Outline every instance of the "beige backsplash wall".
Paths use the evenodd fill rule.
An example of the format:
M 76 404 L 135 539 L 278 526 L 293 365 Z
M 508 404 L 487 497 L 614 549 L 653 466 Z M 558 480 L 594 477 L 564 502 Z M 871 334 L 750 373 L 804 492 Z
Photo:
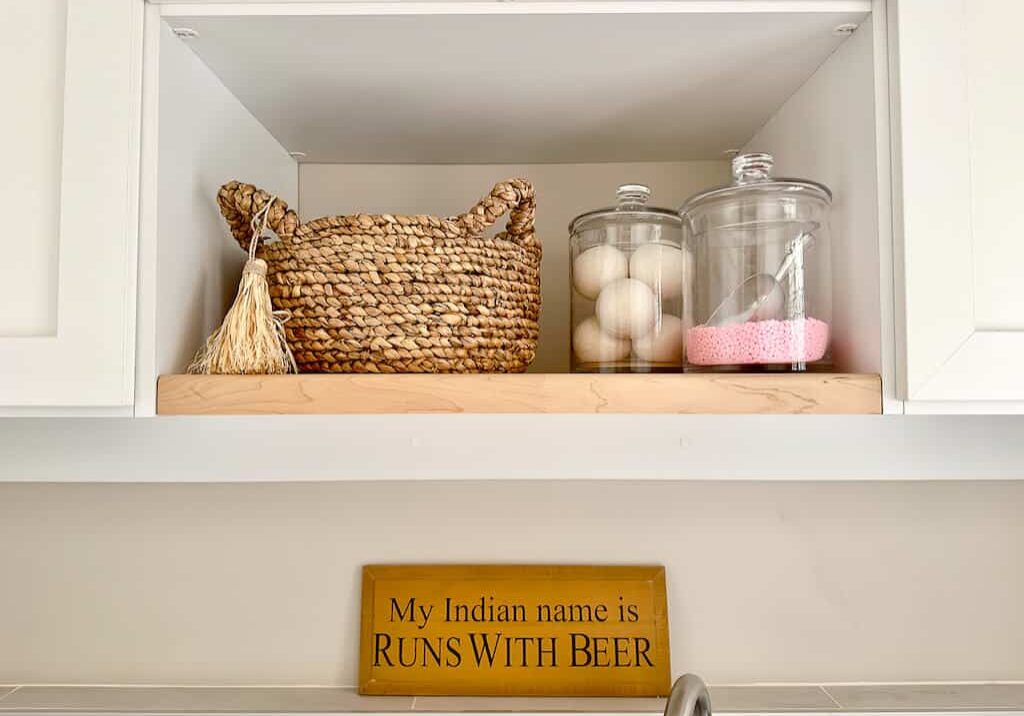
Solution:
M 0 484 L 0 683 L 49 682 L 215 684 L 355 684 L 360 565 L 369 562 L 429 561 L 663 563 L 668 569 L 673 671 L 694 670 L 716 682 L 1024 679 L 1024 482 L 867 483 L 581 482 L 415 482 L 246 484 Z

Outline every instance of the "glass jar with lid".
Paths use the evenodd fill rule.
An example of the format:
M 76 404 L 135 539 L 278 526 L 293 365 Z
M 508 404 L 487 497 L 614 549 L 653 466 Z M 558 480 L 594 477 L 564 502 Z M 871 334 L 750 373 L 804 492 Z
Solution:
M 682 243 L 682 220 L 676 211 L 648 206 L 651 190 L 640 183 L 619 186 L 616 206 L 581 214 L 570 223 L 571 274 L 572 368 L 574 372 L 631 372 L 680 371 L 682 367 L 684 315 L 684 289 L 689 262 Z
M 734 184 L 704 192 L 690 198 L 681 209 L 686 244 L 694 254 L 695 277 L 688 295 L 693 321 L 686 329 L 686 370 L 741 370 L 756 367 L 766 370 L 798 371 L 828 367 L 832 298 L 829 223 L 832 194 L 826 186 L 809 180 L 773 178 L 773 156 L 754 152 L 735 157 L 732 163 Z

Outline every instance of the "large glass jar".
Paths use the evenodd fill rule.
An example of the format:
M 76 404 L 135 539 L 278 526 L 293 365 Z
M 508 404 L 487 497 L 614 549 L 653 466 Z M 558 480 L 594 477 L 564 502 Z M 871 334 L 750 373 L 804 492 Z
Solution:
M 618 205 L 580 215 L 570 223 L 572 272 L 572 368 L 574 372 L 631 372 L 680 371 L 682 366 L 684 316 L 683 299 L 688 260 L 682 245 L 681 219 L 675 211 L 647 206 L 651 190 L 644 185 L 630 184 L 618 187 Z
M 820 183 L 799 179 L 772 178 L 773 157 L 767 153 L 737 155 L 732 164 L 734 184 L 692 196 L 681 209 L 686 245 L 694 254 L 695 276 L 687 298 L 693 321 L 686 328 L 686 370 L 748 370 L 755 367 L 766 370 L 797 371 L 828 367 L 832 294 L 829 225 L 831 191 Z

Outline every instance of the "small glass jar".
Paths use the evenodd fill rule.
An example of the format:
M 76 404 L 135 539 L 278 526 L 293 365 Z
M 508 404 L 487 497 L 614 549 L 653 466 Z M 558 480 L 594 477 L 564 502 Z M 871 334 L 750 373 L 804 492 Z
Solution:
M 571 269 L 572 371 L 577 372 L 625 372 L 682 371 L 685 274 L 690 263 L 682 244 L 681 218 L 675 211 L 647 206 L 651 189 L 637 183 L 618 187 L 618 205 L 577 216 L 570 225 Z
M 693 321 L 686 329 L 686 370 L 764 370 L 799 371 L 828 368 L 832 293 L 829 224 L 831 191 L 820 183 L 799 179 L 772 178 L 773 157 L 765 153 L 738 155 L 732 162 L 734 184 L 692 196 L 681 209 L 686 243 L 695 257 L 695 277 L 688 295 Z

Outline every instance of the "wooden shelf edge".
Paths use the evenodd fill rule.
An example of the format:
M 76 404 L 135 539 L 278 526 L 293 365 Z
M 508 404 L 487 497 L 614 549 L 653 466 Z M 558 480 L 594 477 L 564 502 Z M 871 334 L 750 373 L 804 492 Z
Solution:
M 875 374 L 805 373 L 795 374 L 491 374 L 441 375 L 415 374 L 385 375 L 322 374 L 235 376 L 166 375 L 159 379 L 157 393 L 157 415 L 445 414 L 458 413 L 493 414 L 881 414 L 881 379 Z

